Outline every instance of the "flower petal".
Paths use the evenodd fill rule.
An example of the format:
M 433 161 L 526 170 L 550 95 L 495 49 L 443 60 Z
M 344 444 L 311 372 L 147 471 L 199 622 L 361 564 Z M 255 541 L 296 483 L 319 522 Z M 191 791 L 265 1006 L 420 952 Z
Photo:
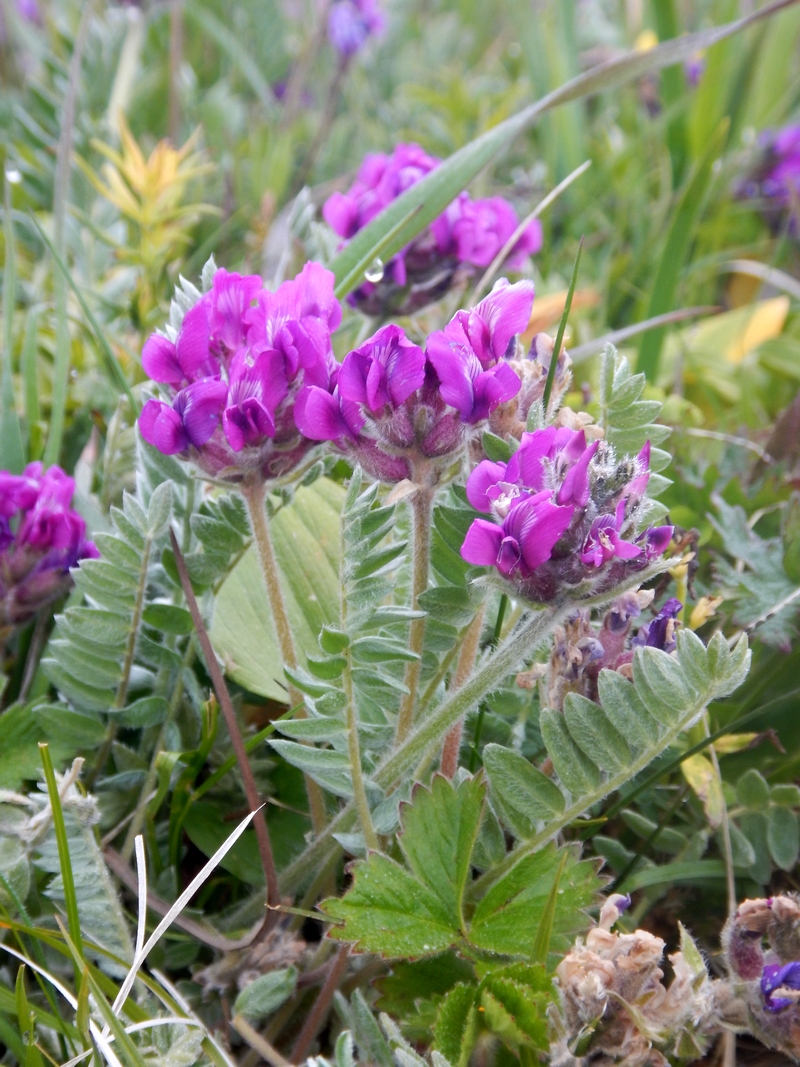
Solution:
M 500 527 L 486 520 L 477 519 L 471 524 L 461 548 L 461 556 L 466 562 L 480 566 L 494 566 L 497 562 L 503 539 L 503 533 Z
M 158 400 L 150 399 L 143 407 L 138 420 L 139 429 L 144 440 L 165 455 L 173 455 L 186 450 L 190 444 L 180 414 L 170 406 Z

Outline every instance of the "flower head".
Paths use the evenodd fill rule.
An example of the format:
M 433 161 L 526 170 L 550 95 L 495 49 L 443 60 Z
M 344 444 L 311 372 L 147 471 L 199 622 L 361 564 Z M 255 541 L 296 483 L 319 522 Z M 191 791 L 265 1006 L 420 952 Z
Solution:
M 376 0 L 335 0 L 328 12 L 328 37 L 331 44 L 338 53 L 344 57 L 351 57 L 361 50 L 370 38 L 379 35 L 385 27 L 385 20 Z
M 758 200 L 760 208 L 773 228 L 780 228 L 788 213 L 790 229 L 796 234 L 800 221 L 797 204 L 800 197 L 800 124 L 790 124 L 776 131 L 765 131 L 759 139 L 761 156 L 750 173 L 739 182 L 737 192 L 741 196 Z
M 511 287 L 504 278 L 478 307 L 458 313 L 446 328 L 430 336 L 424 350 L 410 341 L 399 326 L 385 326 L 344 358 L 334 391 L 309 385 L 300 392 L 296 410 L 297 424 L 304 435 L 315 440 L 333 440 L 353 455 L 373 476 L 390 482 L 412 477 L 419 463 L 439 471 L 476 435 L 499 404 L 513 397 L 519 389 L 519 379 L 502 356 L 517 331 L 528 322 L 534 287 L 526 281 Z
M 638 457 L 617 462 L 610 448 L 598 440 L 588 444 L 584 430 L 552 426 L 523 435 L 519 447 L 507 463 L 484 460 L 469 475 L 466 487 L 467 498 L 476 509 L 493 515 L 497 531 L 504 532 L 509 523 L 516 528 L 515 513 L 532 499 L 542 499 L 541 494 L 571 517 L 559 536 L 550 543 L 545 558 L 525 571 L 504 566 L 499 555 L 493 563 L 504 577 L 513 579 L 519 592 L 536 601 L 550 601 L 560 588 L 588 581 L 610 588 L 631 565 L 640 567 L 668 546 L 673 527 L 656 528 L 636 535 L 636 516 L 647 484 L 649 451 L 644 448 Z M 473 544 L 479 535 L 484 546 L 488 546 L 490 522 L 476 518 L 461 551 L 469 562 L 476 562 Z M 488 565 L 488 548 L 482 554 L 483 565 Z
M 473 200 L 464 191 L 424 231 L 389 261 L 374 280 L 366 280 L 349 299 L 366 314 L 411 313 L 440 298 L 457 281 L 490 264 L 507 244 L 518 228 L 516 212 L 509 202 L 499 197 Z M 441 160 L 426 154 L 417 144 L 398 144 L 391 155 L 371 154 L 365 158 L 350 189 L 332 194 L 323 206 L 323 218 L 340 237 L 349 240 L 395 199 L 437 167 Z M 541 224 L 535 219 L 525 229 L 506 256 L 506 266 L 518 270 L 530 255 L 539 251 L 542 244 Z
M 41 463 L 31 463 L 20 476 L 0 471 L 0 626 L 22 624 L 68 591 L 72 584 L 69 572 L 81 559 L 98 557 L 97 548 L 86 537 L 85 521 L 71 507 L 75 482 L 56 465 L 44 471 Z
M 194 461 L 208 474 L 237 481 L 248 475 L 269 479 L 293 469 L 317 439 L 302 436 L 295 420 L 295 403 L 301 390 L 312 385 L 328 395 L 335 385 L 338 368 L 333 357 L 330 336 L 341 320 L 341 308 L 333 293 L 333 275 L 319 264 L 309 262 L 295 279 L 285 281 L 274 294 L 264 289 L 260 278 L 216 270 L 210 290 L 186 313 L 175 338 L 154 334 L 143 348 L 143 367 L 153 380 L 169 387 L 169 400 L 148 399 L 138 421 L 143 438 L 165 454 L 177 454 Z

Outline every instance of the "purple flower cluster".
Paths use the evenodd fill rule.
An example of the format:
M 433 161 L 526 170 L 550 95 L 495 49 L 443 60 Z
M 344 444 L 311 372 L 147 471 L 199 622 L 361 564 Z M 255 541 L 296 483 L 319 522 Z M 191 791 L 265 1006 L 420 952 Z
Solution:
M 298 395 L 309 386 L 326 393 L 335 386 L 338 369 L 331 346 L 331 333 L 341 321 L 341 308 L 333 293 L 333 274 L 314 262 L 307 263 L 296 279 L 284 282 L 274 294 L 264 289 L 259 276 L 244 276 L 217 269 L 211 289 L 187 312 L 175 339 L 154 333 L 142 352 L 142 366 L 151 379 L 168 387 L 170 402 L 152 399 L 145 404 L 138 424 L 144 439 L 163 453 L 190 459 L 209 475 L 237 482 L 249 476 L 268 480 L 292 470 L 315 443 L 300 431 L 294 417 Z
M 776 1013 L 797 1005 L 799 997 L 775 996 L 776 992 L 782 989 L 796 991 L 800 991 L 800 962 L 791 962 L 785 965 L 777 964 L 769 964 L 764 966 L 761 979 L 761 990 L 764 1000 L 764 1005 L 767 1011 Z
M 82 558 L 95 558 L 99 555 L 94 544 L 87 540 L 84 520 L 70 507 L 74 491 L 74 481 L 55 465 L 44 472 L 41 463 L 31 463 L 20 476 L 0 471 L 0 627 L 20 625 L 67 592 L 72 584 L 69 572 Z
M 528 325 L 534 294 L 532 282 L 509 283 L 503 278 L 483 301 L 469 311 L 459 311 L 444 329 L 429 335 L 424 352 L 396 325 L 385 326 L 343 360 L 335 390 L 310 383 L 297 397 L 296 424 L 307 438 L 335 441 L 375 477 L 388 482 L 420 478 L 419 468 L 457 453 L 500 404 L 517 396 L 521 382 L 504 355 L 515 346 L 515 336 Z
M 328 12 L 328 38 L 334 49 L 344 58 L 352 57 L 364 47 L 370 37 L 378 36 L 385 28 L 385 20 L 376 0 L 335 0 Z
M 790 217 L 791 230 L 796 233 L 800 222 L 800 124 L 793 124 L 776 131 L 765 132 L 758 140 L 763 153 L 761 162 L 754 172 L 739 185 L 738 191 L 740 195 L 761 200 L 768 220 L 779 227 L 788 210 Z
M 649 479 L 649 445 L 645 446 L 634 461 L 626 459 L 617 464 L 612 450 L 600 440 L 588 445 L 584 431 L 552 427 L 524 434 L 520 446 L 507 463 L 484 460 L 471 472 L 466 488 L 468 500 L 478 510 L 492 515 L 492 519 L 474 519 L 461 550 L 464 560 L 477 566 L 493 566 L 530 600 L 548 601 L 567 586 L 575 586 L 602 573 L 601 584 L 605 589 L 620 581 L 629 563 L 638 568 L 666 550 L 672 535 L 672 526 L 652 528 L 635 537 L 635 516 Z
M 518 219 L 513 206 L 501 196 L 474 200 L 463 191 L 438 218 L 385 266 L 380 279 L 366 281 L 351 297 L 353 303 L 368 314 L 410 313 L 439 298 L 452 286 L 458 273 L 464 276 L 490 264 L 518 228 Z M 346 193 L 336 192 L 329 197 L 323 208 L 323 218 L 340 237 L 349 240 L 394 200 L 437 167 L 441 160 L 426 154 L 417 144 L 399 144 L 391 155 L 373 154 L 366 156 L 351 187 Z M 539 251 L 542 245 L 542 229 L 537 219 L 530 223 L 514 246 L 505 264 L 508 269 L 519 269 L 528 256 Z

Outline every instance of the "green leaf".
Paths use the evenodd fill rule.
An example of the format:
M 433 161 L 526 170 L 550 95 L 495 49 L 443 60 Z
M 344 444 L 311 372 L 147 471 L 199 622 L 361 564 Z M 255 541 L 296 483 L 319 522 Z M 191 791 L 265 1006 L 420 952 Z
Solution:
M 472 985 L 457 984 L 444 998 L 438 1012 L 434 1029 L 434 1047 L 441 1052 L 453 1067 L 466 1067 L 475 1044 L 478 1027 L 478 1015 L 476 1005 L 476 987 Z
M 398 840 L 409 866 L 418 879 L 438 897 L 454 928 L 463 926 L 462 899 L 469 874 L 472 849 L 479 830 L 486 787 L 482 777 L 467 779 L 456 788 L 442 775 L 436 774 L 429 789 L 416 785 L 410 804 L 401 805 L 401 819 L 403 830 Z
M 286 740 L 276 739 L 269 739 L 269 743 L 287 762 L 308 774 L 327 790 L 337 796 L 348 798 L 353 797 L 353 789 L 350 771 L 350 763 L 347 754 L 330 749 L 320 749 Z
M 481 983 L 479 995 L 487 1027 L 496 1034 L 514 1051 L 522 1047 L 531 1047 L 544 1052 L 548 1050 L 548 1026 L 546 1013 L 547 1007 L 552 999 L 552 986 L 543 968 L 507 968 L 489 973 Z M 518 975 L 534 975 L 533 981 L 520 981 Z
M 48 705 L 35 706 L 32 713 L 40 724 L 43 732 L 48 740 L 54 739 L 64 746 L 74 749 L 93 749 L 102 744 L 106 734 L 106 728 L 103 722 L 95 715 L 71 708 L 66 705 Z
M 377 853 L 354 865 L 354 885 L 341 899 L 329 898 L 321 907 L 330 917 L 344 920 L 344 927 L 331 932 L 331 937 L 355 942 L 358 951 L 372 951 L 388 957 L 417 957 L 444 950 L 458 939 L 463 925 L 462 900 L 470 868 L 470 857 L 480 824 L 485 785 L 480 777 L 465 780 L 457 787 L 440 775 L 435 776 L 430 790 L 417 785 L 410 804 L 401 805 L 402 834 L 397 838 L 411 871 Z
M 564 716 L 570 733 L 582 751 L 603 770 L 614 773 L 630 765 L 631 759 L 631 751 L 624 738 L 608 720 L 601 706 L 578 694 L 571 693 L 566 696 L 564 703 Z
M 560 869 L 561 855 L 552 843 L 538 852 L 527 856 L 491 887 L 476 907 L 469 933 L 470 944 L 492 952 L 512 954 L 530 958 L 536 929 L 543 921 L 551 889 Z M 576 848 L 570 846 L 564 869 L 554 917 L 551 952 L 565 951 L 574 936 L 589 924 L 583 910 L 591 905 L 601 884 L 596 874 L 596 863 L 589 861 L 578 861 Z
M 483 750 L 483 763 L 489 781 L 493 803 L 497 806 L 501 818 L 517 837 L 526 838 L 532 835 L 537 823 L 563 811 L 565 802 L 563 794 L 551 780 L 516 751 L 490 742 Z
M 561 781 L 576 796 L 583 796 L 596 789 L 600 780 L 600 773 L 597 767 L 581 750 L 572 737 L 564 717 L 560 711 L 544 708 L 540 716 L 540 729 L 548 752 Z
M 143 622 L 161 632 L 181 636 L 190 634 L 194 629 L 190 613 L 184 608 L 169 604 L 159 603 L 152 603 L 145 608 L 142 615 Z
M 341 898 L 329 898 L 319 906 L 327 917 L 342 921 L 343 925 L 332 930 L 329 936 L 339 940 L 354 942 L 356 951 L 371 952 L 390 958 L 404 957 L 413 958 L 429 955 L 446 950 L 458 939 L 459 930 L 451 924 L 448 909 L 444 908 L 436 895 L 396 862 L 380 854 L 371 854 L 368 860 L 355 862 L 353 872 L 354 878 L 352 888 Z
M 774 807 L 768 813 L 768 843 L 770 852 L 776 865 L 783 870 L 791 872 L 797 863 L 800 840 L 797 817 L 792 810 L 782 807 Z
M 297 971 L 293 966 L 268 972 L 259 976 L 244 987 L 235 1000 L 233 1010 L 235 1014 L 240 1014 L 254 1024 L 258 1024 L 271 1014 L 294 993 L 297 983 Z
M 770 804 L 770 788 L 765 778 L 754 768 L 750 768 L 738 781 L 736 787 L 736 795 L 737 801 L 741 806 L 756 811 L 766 811 Z
M 336 625 L 339 607 L 339 583 L 337 570 L 331 560 L 338 558 L 340 508 L 344 495 L 340 487 L 320 479 L 311 486 L 299 488 L 292 503 L 281 508 L 270 522 L 276 558 L 281 572 L 286 605 L 300 661 L 318 652 L 318 635 L 324 625 Z M 287 700 L 282 661 L 256 552 L 252 547 L 234 568 L 217 595 L 210 635 L 213 646 L 225 663 L 228 675 L 248 690 L 279 701 Z
M 800 787 L 790 783 L 773 785 L 770 792 L 770 798 L 773 804 L 780 806 L 791 807 L 800 807 Z

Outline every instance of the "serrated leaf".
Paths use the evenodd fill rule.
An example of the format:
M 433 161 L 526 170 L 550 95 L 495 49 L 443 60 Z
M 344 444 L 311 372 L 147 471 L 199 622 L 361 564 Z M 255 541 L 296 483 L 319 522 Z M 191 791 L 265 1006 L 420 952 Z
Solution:
M 419 880 L 438 897 L 453 926 L 457 928 L 463 925 L 462 900 L 469 873 L 472 849 L 479 830 L 486 787 L 482 777 L 467 779 L 456 788 L 443 776 L 436 774 L 429 790 L 421 786 L 416 787 L 410 803 L 401 805 L 401 820 L 403 829 L 398 841 L 409 866 Z
M 434 1046 L 455 1067 L 466 1067 L 474 1047 L 478 1028 L 478 1015 L 476 1005 L 476 987 L 472 985 L 458 984 L 447 993 L 439 1008 L 434 1029 Z
M 493 800 L 498 807 L 503 820 L 517 837 L 525 838 L 531 836 L 537 823 L 563 811 L 565 801 L 562 793 L 552 781 L 516 751 L 490 742 L 483 749 L 483 763 L 490 785 Z
M 459 936 L 459 931 L 451 925 L 448 911 L 442 905 L 438 897 L 396 862 L 380 854 L 371 854 L 367 860 L 355 862 L 353 885 L 344 897 L 327 899 L 319 906 L 326 916 L 343 921 L 343 926 L 332 929 L 329 935 L 336 939 L 355 943 L 355 951 L 372 952 L 390 958 L 417 958 L 443 951 L 451 946 Z
M 527 985 L 503 974 L 494 973 L 487 976 L 481 984 L 480 995 L 481 1003 L 485 1010 L 485 1021 L 488 1027 L 514 1049 L 522 1045 L 544 1051 L 548 1049 L 548 1026 L 546 1014 L 547 1005 L 552 995 L 533 990 Z
M 525 857 L 491 887 L 477 905 L 469 931 L 469 941 L 476 946 L 489 951 L 530 957 L 537 928 L 542 920 L 552 886 L 559 870 L 561 855 L 553 844 Z M 578 861 L 576 849 L 570 848 L 561 881 L 553 923 L 551 952 L 564 951 L 574 935 L 589 924 L 583 909 L 590 906 L 600 885 L 593 862 Z

